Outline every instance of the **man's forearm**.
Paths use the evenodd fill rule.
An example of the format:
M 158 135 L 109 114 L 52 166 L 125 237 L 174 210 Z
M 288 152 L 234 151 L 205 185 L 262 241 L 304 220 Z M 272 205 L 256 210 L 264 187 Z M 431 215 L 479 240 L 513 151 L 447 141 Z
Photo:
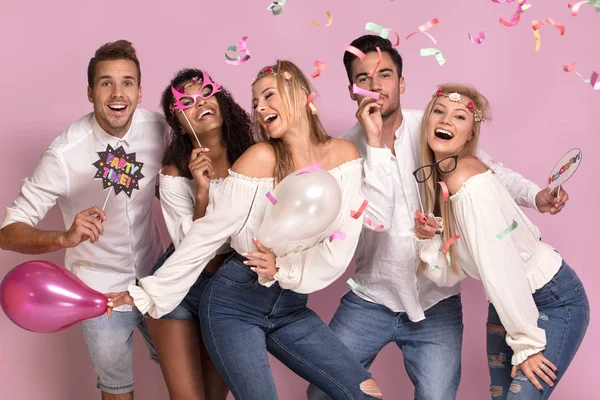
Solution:
M 0 232 L 0 247 L 4 250 L 12 251 L 24 254 L 40 254 L 52 252 L 65 248 L 64 244 L 64 232 L 46 231 L 35 228 L 21 222 L 15 222 L 3 228 Z

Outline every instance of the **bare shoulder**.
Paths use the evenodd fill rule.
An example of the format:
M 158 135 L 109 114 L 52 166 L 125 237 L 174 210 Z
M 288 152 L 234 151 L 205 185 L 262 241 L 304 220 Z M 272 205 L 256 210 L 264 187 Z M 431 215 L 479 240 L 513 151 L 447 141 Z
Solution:
M 475 157 L 465 157 L 460 159 L 459 160 L 456 169 L 452 173 L 448 175 L 446 182 L 449 190 L 452 195 L 459 191 L 463 184 L 470 178 L 478 174 L 488 171 L 485 165 Z
M 260 142 L 247 149 L 238 159 L 231 168 L 234 172 L 250 177 L 261 178 L 268 178 L 273 177 L 273 173 L 275 168 L 276 159 L 274 151 L 270 144 L 266 142 Z
M 358 149 L 354 143 L 349 140 L 341 138 L 332 138 L 328 145 L 330 150 L 335 156 L 333 157 L 340 165 L 346 162 L 351 161 L 355 159 L 360 158 L 360 153 Z
M 174 165 L 167 165 L 163 167 L 161 171 L 162 175 L 169 176 L 181 176 L 181 175 L 178 168 Z

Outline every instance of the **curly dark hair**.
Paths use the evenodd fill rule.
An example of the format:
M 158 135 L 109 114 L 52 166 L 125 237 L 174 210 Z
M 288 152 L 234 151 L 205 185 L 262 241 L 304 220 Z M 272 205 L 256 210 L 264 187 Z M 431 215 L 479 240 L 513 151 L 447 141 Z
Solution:
M 191 137 L 184 132 L 175 113 L 171 110 L 171 106 L 175 101 L 171 89 L 195 77 L 202 77 L 202 71 L 197 69 L 183 69 L 178 72 L 163 92 L 161 99 L 161 107 L 171 129 L 172 137 L 169 145 L 164 153 L 162 162 L 163 166 L 170 165 L 176 166 L 181 176 L 193 179 L 188 167 L 189 160 L 193 147 Z M 226 147 L 228 160 L 232 164 L 243 154 L 245 150 L 255 143 L 251 131 L 251 121 L 247 112 L 239 105 L 235 101 L 229 91 L 222 88 L 222 91 L 215 94 L 223 120 L 221 131 L 221 143 Z

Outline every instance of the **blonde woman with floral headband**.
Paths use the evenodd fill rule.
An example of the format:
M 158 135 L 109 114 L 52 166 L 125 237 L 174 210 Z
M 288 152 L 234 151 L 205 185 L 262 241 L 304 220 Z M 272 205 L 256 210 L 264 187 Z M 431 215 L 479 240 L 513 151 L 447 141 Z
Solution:
M 491 398 L 496 399 L 547 399 L 567 369 L 584 337 L 589 323 L 589 305 L 585 290 L 575 272 L 551 246 L 541 241 L 539 230 L 525 215 L 493 172 L 475 156 L 482 122 L 488 118 L 488 100 L 473 87 L 445 83 L 435 91 L 426 109 L 421 126 L 421 149 L 422 167 L 414 173 L 422 183 L 423 212 L 433 212 L 439 233 L 434 238 L 421 241 L 422 273 L 441 286 L 452 286 L 467 276 L 481 280 L 489 303 L 487 338 L 488 362 L 491 379 Z M 418 238 L 425 239 L 421 223 L 415 222 L 415 230 Z
M 306 76 L 290 61 L 278 61 L 276 65 L 261 69 L 252 85 L 253 99 L 253 125 L 260 142 L 250 148 L 235 162 L 221 186 L 212 194 L 206 216 L 196 220 L 174 253 L 154 275 L 140 280 L 139 286 L 130 286 L 128 292 L 110 294 L 112 308 L 122 304 L 134 304 L 143 312 L 157 319 L 176 307 L 218 249 L 229 239 L 235 253 L 225 261 L 208 283 L 200 303 L 200 319 L 204 341 L 211 357 L 236 399 L 253 400 L 274 400 L 278 398 L 268 359 L 268 351 L 300 376 L 318 386 L 334 399 L 381 399 L 381 392 L 369 373 L 317 315 L 307 307 L 308 294 L 326 287 L 342 275 L 350 262 L 360 235 L 364 218 L 378 219 L 375 211 L 377 194 L 363 193 L 363 164 L 357 148 L 349 141 L 329 137 L 309 105 L 313 90 Z M 328 240 L 330 232 L 308 240 L 288 242 L 269 250 L 253 237 L 261 225 L 269 202 L 267 194 L 291 172 L 319 163 L 337 182 L 341 189 L 341 207 L 331 229 L 345 233 L 343 240 Z M 363 216 L 350 212 L 361 207 L 364 195 L 370 202 Z M 388 210 L 387 205 L 377 209 Z

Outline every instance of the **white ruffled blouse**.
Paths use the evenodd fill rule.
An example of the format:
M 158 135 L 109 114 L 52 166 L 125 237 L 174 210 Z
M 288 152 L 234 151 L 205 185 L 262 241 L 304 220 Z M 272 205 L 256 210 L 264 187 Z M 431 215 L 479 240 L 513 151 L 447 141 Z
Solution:
M 482 281 L 487 298 L 494 306 L 507 333 L 506 342 L 513 350 L 512 365 L 519 365 L 529 356 L 544 350 L 546 343 L 545 331 L 537 326 L 539 314 L 531 294 L 551 280 L 562 264 L 562 257 L 549 245 L 540 241 L 540 230 L 527 218 L 492 171 L 488 170 L 467 180 L 456 194 L 450 197 L 454 216 L 456 233 L 461 237 L 454 243 L 456 260 L 449 260 L 456 263 L 462 268 L 459 275 L 453 273 L 448 267 L 446 255 L 439 250 L 444 246 L 440 234 L 431 239 L 421 241 L 420 255 L 425 264 L 424 274 L 440 286 L 453 286 L 468 275 Z
M 229 170 L 229 175 L 216 190 L 210 192 L 209 205 L 205 216 L 194 221 L 176 251 L 154 275 L 141 279 L 138 286 L 130 285 L 129 290 L 140 313 L 158 318 L 172 311 L 181 301 L 207 264 L 215 255 L 218 249 L 231 237 L 231 248 L 240 253 L 256 251 L 252 238 L 262 223 L 269 201 L 266 195 L 273 190 L 273 178 L 252 178 Z M 358 217 L 351 212 L 359 209 L 364 199 L 362 194 L 363 172 L 362 159 L 355 159 L 328 171 L 339 182 L 342 192 L 342 204 L 336 219 L 330 228 L 317 237 L 304 241 L 288 243 L 285 247 L 272 249 L 276 253 L 278 272 L 276 278 L 282 288 L 293 290 L 299 293 L 310 293 L 326 287 L 342 275 L 351 261 L 360 235 L 364 216 L 372 217 L 372 210 L 370 206 Z M 346 233 L 345 239 L 328 240 L 333 230 Z M 266 281 L 259 279 L 260 284 L 272 285 L 276 280 Z
M 177 248 L 179 244 L 190 229 L 194 221 L 193 217 L 195 209 L 197 186 L 196 182 L 192 179 L 180 176 L 163 175 L 162 170 L 159 176 L 159 185 L 160 201 L 166 227 L 175 248 Z M 220 185 L 224 182 L 224 178 L 211 180 L 209 194 L 218 189 Z M 230 252 L 231 248 L 228 240 L 215 254 L 222 254 Z

